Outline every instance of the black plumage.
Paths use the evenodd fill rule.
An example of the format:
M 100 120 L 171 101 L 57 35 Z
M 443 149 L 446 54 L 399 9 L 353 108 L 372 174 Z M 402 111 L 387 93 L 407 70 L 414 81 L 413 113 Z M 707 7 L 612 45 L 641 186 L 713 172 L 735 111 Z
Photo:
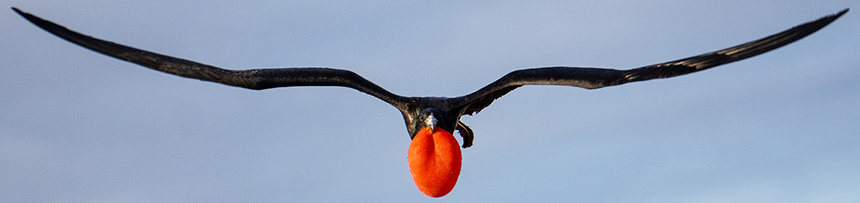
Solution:
M 16 12 L 39 27 L 59 37 L 94 51 L 155 70 L 179 76 L 257 90 L 280 87 L 301 86 L 340 86 L 352 88 L 383 100 L 401 111 L 411 138 L 426 125 L 425 119 L 431 115 L 438 120 L 437 126 L 450 132 L 458 130 L 463 138 L 462 146 L 466 148 L 472 145 L 474 136 L 473 130 L 459 120 L 462 115 L 471 115 L 480 111 L 488 106 L 496 99 L 523 85 L 558 85 L 579 87 L 592 89 L 654 79 L 673 77 L 699 71 L 755 56 L 783 46 L 814 33 L 846 13 L 848 9 L 794 27 L 779 33 L 761 39 L 716 51 L 673 61 L 627 70 L 620 70 L 601 68 L 561 67 L 548 67 L 516 70 L 506 75 L 473 93 L 458 97 L 405 97 L 392 93 L 351 71 L 331 68 L 289 68 L 230 70 L 179 58 L 159 54 L 95 38 L 81 34 L 12 7 Z

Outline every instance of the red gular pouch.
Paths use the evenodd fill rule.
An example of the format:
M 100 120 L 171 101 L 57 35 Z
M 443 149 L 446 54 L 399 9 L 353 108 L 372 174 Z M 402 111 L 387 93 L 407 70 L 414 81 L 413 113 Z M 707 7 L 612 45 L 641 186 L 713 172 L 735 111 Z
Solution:
M 437 127 L 431 131 L 429 127 L 425 127 L 412 139 L 408 153 L 408 160 L 411 173 L 418 189 L 423 193 L 431 197 L 442 197 L 449 193 L 455 185 L 458 179 L 461 168 L 461 161 L 462 159 L 459 144 L 451 133 Z

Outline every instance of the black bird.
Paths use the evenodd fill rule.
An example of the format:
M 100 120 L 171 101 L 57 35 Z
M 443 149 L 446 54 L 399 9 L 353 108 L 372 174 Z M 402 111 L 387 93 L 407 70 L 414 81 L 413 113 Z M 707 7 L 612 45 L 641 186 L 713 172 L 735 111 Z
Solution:
M 724 49 L 682 59 L 626 70 L 573 67 L 547 67 L 516 70 L 470 94 L 458 97 L 407 97 L 392 93 L 351 71 L 331 68 L 290 68 L 229 70 L 184 59 L 159 54 L 95 38 L 81 34 L 12 7 L 14 11 L 42 29 L 66 40 L 94 51 L 155 70 L 179 76 L 256 90 L 280 87 L 301 86 L 340 86 L 352 88 L 383 100 L 400 110 L 413 143 L 409 151 L 410 166 L 418 188 L 427 195 L 437 197 L 446 195 L 456 182 L 460 168 L 460 153 L 456 142 L 450 134 L 456 129 L 463 138 L 462 148 L 468 148 L 473 144 L 474 132 L 460 120 L 461 116 L 474 114 L 489 106 L 494 100 L 523 85 L 560 85 L 594 89 L 640 81 L 678 76 L 741 60 L 776 49 L 812 34 L 846 13 L 847 9 L 760 39 Z M 442 175 L 434 174 L 427 175 L 423 169 L 435 170 L 434 166 L 422 165 L 434 156 L 446 156 L 452 162 Z M 453 145 L 456 152 L 438 152 L 440 145 Z M 416 144 L 416 137 L 425 136 L 431 141 L 423 144 Z M 435 150 L 440 154 L 422 154 L 424 149 Z M 439 132 L 449 137 L 442 138 L 436 137 Z

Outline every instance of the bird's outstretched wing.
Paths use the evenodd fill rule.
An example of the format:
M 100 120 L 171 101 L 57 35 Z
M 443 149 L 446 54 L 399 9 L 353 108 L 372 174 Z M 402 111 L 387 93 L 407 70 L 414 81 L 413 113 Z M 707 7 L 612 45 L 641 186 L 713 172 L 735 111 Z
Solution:
M 168 56 L 107 41 L 81 34 L 13 7 L 13 10 L 34 24 L 52 34 L 78 45 L 97 52 L 159 71 L 183 77 L 219 83 L 227 85 L 257 90 L 280 87 L 299 86 L 340 86 L 352 88 L 376 97 L 387 102 L 401 110 L 406 108 L 406 98 L 392 93 L 371 82 L 351 71 L 331 68 L 284 68 L 237 70 L 229 70 L 184 59 Z
M 462 105 L 466 106 L 464 113 L 470 115 L 478 112 L 490 105 L 492 101 L 523 85 L 559 85 L 580 87 L 588 89 L 593 89 L 639 81 L 672 77 L 695 72 L 758 55 L 791 43 L 819 30 L 846 13 L 848 8 L 838 13 L 826 16 L 816 20 L 799 25 L 779 33 L 760 39 L 724 49 L 678 60 L 646 66 L 629 70 L 621 70 L 597 68 L 557 67 L 549 67 L 517 70 L 507 74 L 499 79 L 475 92 L 458 98 Z

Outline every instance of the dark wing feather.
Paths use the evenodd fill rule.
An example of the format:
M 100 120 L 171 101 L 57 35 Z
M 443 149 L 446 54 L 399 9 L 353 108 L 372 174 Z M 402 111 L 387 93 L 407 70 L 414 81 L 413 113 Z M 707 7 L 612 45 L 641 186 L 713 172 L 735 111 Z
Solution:
M 11 8 L 16 12 L 34 24 L 50 33 L 73 43 L 103 54 L 163 72 L 183 77 L 219 83 L 227 85 L 257 90 L 280 87 L 299 86 L 340 86 L 352 88 L 376 97 L 387 102 L 400 109 L 405 109 L 405 98 L 392 93 L 369 81 L 353 72 L 346 70 L 327 68 L 284 68 L 268 69 L 228 70 L 192 61 L 151 52 L 130 47 L 81 34 L 17 9 Z
M 703 70 L 720 65 L 748 58 L 783 46 L 800 39 L 824 27 L 848 11 L 847 8 L 841 12 L 823 17 L 817 20 L 805 23 L 779 33 L 754 41 L 742 44 L 721 50 L 673 61 L 627 70 L 621 70 L 596 68 L 552 67 L 517 70 L 506 75 L 494 82 L 468 95 L 459 98 L 462 105 L 466 106 L 464 113 L 469 115 L 480 111 L 492 103 L 492 101 L 517 88 L 524 85 L 559 85 L 580 87 L 588 89 L 593 89 L 639 81 L 654 79 L 673 77 Z

